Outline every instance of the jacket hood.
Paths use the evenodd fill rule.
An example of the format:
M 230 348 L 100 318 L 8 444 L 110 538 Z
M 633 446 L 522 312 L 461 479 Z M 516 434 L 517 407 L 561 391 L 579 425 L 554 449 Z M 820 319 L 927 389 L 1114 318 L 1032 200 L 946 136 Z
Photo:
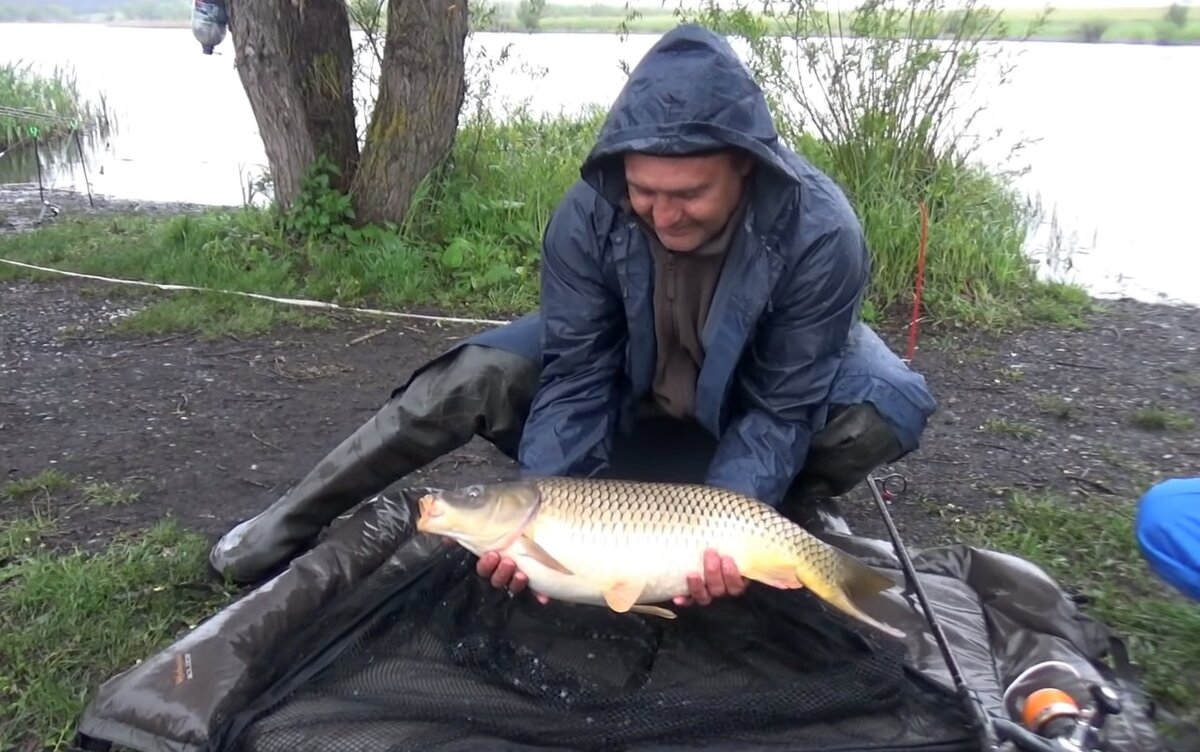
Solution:
M 633 71 L 613 104 L 592 149 L 581 168 L 581 177 L 609 201 L 617 205 L 627 192 L 620 155 L 632 151 L 661 155 L 684 155 L 731 147 L 741 148 L 786 181 L 797 182 L 799 178 L 777 149 L 779 137 L 763 92 L 742 60 L 724 38 L 695 24 L 683 24 L 668 32 L 648 51 Z

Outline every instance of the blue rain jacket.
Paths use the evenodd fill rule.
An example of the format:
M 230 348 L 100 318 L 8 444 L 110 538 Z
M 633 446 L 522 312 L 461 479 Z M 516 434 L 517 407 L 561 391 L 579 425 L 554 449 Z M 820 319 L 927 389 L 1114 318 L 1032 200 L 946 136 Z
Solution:
M 544 235 L 540 313 L 474 339 L 478 343 L 529 352 L 541 362 L 541 382 L 523 433 L 517 459 L 525 473 L 588 476 L 607 467 L 616 432 L 630 427 L 636 403 L 650 393 L 656 360 L 651 252 L 635 218 L 620 208 L 626 192 L 621 154 L 630 151 L 674 155 L 732 145 L 748 152 L 760 162 L 742 229 L 734 236 L 702 335 L 706 356 L 697 384 L 697 419 L 719 442 L 705 482 L 749 494 L 776 505 L 804 464 L 813 432 L 821 427 L 848 335 L 856 325 L 871 266 L 861 226 L 839 187 L 780 141 L 763 93 L 733 49 L 720 37 L 697 26 L 683 25 L 666 34 L 639 62 L 613 106 L 577 181 L 554 212 Z M 910 452 L 934 407 L 920 376 L 911 372 L 868 330 L 876 349 L 869 357 L 892 359 L 884 368 L 906 380 L 907 398 L 884 414 Z M 860 396 L 880 396 L 879 378 L 859 371 Z M 535 348 L 527 341 L 535 326 L 540 334 Z

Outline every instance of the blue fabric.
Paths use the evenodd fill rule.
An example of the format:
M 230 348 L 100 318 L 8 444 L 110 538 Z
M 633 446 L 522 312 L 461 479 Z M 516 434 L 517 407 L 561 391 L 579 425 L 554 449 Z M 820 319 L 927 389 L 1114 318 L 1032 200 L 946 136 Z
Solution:
M 697 381 L 697 420 L 719 442 L 705 481 L 778 504 L 803 465 L 813 433 L 823 427 L 828 405 L 871 401 L 894 429 L 906 452 L 914 450 L 936 405 L 921 376 L 907 368 L 858 318 L 871 263 L 860 225 L 840 188 L 779 140 L 763 93 L 725 40 L 697 26 L 683 25 L 666 34 L 637 65 L 614 104 L 580 175 L 548 222 L 543 245 L 540 312 L 471 340 L 530 356 L 541 362 L 541 381 L 519 447 L 520 466 L 527 474 L 594 475 L 609 466 L 616 432 L 631 427 L 635 404 L 651 392 L 657 350 L 652 305 L 654 268 L 647 241 L 634 217 L 620 208 L 626 193 L 621 155 L 629 150 L 672 155 L 735 145 L 759 160 L 749 207 L 730 248 L 702 336 L 706 357 Z
M 1146 492 L 1139 502 L 1136 520 L 1136 538 L 1141 551 L 1151 569 L 1162 579 L 1191 599 L 1200 600 L 1200 477 L 1167 480 L 1155 485 Z

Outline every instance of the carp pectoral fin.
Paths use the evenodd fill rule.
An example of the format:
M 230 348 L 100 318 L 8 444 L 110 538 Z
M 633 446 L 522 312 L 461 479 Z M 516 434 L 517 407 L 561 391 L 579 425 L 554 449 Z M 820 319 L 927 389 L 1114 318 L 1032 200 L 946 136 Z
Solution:
M 645 583 L 637 581 L 620 581 L 612 584 L 603 591 L 603 596 L 608 606 L 614 611 L 622 613 L 629 611 L 636 603 L 645 587 Z
M 531 558 L 548 568 L 569 576 L 574 576 L 573 572 L 547 552 L 539 545 L 527 536 L 522 536 L 521 541 L 521 545 L 525 548 L 525 553 Z
M 643 605 L 635 605 L 630 608 L 630 612 L 641 613 L 656 616 L 666 619 L 676 619 L 677 615 L 673 612 L 665 608 L 655 606 Z

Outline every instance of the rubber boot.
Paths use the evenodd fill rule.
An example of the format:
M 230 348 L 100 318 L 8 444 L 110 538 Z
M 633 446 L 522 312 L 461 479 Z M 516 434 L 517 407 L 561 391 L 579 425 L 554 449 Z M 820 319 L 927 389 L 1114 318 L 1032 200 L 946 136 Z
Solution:
M 469 442 L 478 434 L 512 457 L 537 383 L 536 363 L 511 353 L 493 348 L 470 345 L 449 352 L 417 372 L 406 386 L 398 389 L 377 413 L 325 457 L 296 485 L 260 514 L 234 527 L 212 547 L 209 560 L 217 572 L 239 583 L 256 583 L 275 571 L 312 543 L 323 529 L 343 513 L 408 474 Z
M 808 529 L 850 534 L 850 530 L 834 498 L 843 495 L 865 479 L 870 472 L 903 456 L 902 446 L 892 430 L 873 405 L 866 403 L 831 407 L 831 418 L 824 428 L 814 435 L 804 469 L 789 489 L 779 511 Z

